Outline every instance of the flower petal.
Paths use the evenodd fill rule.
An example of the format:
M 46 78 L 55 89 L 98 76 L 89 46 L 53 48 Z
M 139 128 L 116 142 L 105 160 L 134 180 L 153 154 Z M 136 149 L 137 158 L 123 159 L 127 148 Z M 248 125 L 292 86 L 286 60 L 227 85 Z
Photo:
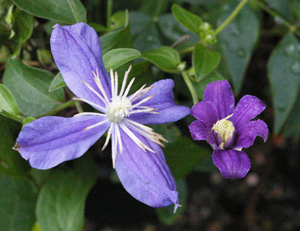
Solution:
M 129 118 L 139 123 L 144 124 L 161 124 L 165 123 L 174 122 L 184 117 L 190 113 L 190 108 L 183 106 L 179 106 L 175 104 L 174 99 L 173 91 L 172 90 L 174 86 L 174 81 L 170 79 L 166 79 L 162 80 L 156 82 L 149 87 L 153 87 L 153 88 L 136 100 L 133 104 L 137 103 L 149 96 L 154 95 L 151 99 L 141 104 L 141 106 L 146 106 L 151 108 L 155 108 L 159 114 L 142 113 L 132 114 Z
M 156 152 L 155 154 L 149 151 L 144 151 L 139 147 L 137 145 L 126 133 L 121 130 L 121 136 L 123 147 L 123 152 L 117 154 L 115 165 L 116 170 L 120 180 L 127 191 L 129 193 L 136 199 L 152 207 L 164 207 L 175 203 L 175 209 L 178 204 L 178 193 L 176 190 L 176 183 L 166 163 L 162 150 L 160 146 L 132 131 L 143 143 Z
M 218 111 L 218 115 L 219 119 L 222 119 L 232 114 L 234 107 L 235 101 L 233 93 L 231 89 L 231 87 L 227 80 L 223 80 L 219 81 L 216 81 L 207 85 L 207 86 L 204 93 L 204 101 L 210 101 L 215 103 L 217 107 Z
M 241 126 L 242 126 L 252 119 L 254 118 L 262 112 L 266 107 L 266 106 L 261 100 L 254 96 L 248 95 L 245 96 L 241 98 L 233 112 L 233 116 L 230 119 L 233 123 L 236 129 L 238 130 L 240 125 Z
M 249 122 L 245 125 L 238 129 L 238 137 L 234 148 L 246 148 L 250 147 L 253 143 L 256 137 L 257 136 L 261 136 L 264 140 L 266 142 L 268 135 L 268 127 L 264 121 L 260 120 L 255 120 L 257 121 L 251 121 Z
M 104 67 L 101 57 L 101 52 L 98 54 L 94 54 L 101 50 L 100 42 L 97 43 L 96 38 L 97 34 L 92 28 L 85 24 L 81 23 L 70 26 L 62 26 L 56 25 L 51 35 L 51 50 L 54 60 L 62 75 L 67 85 L 74 94 L 78 97 L 99 105 L 104 107 L 104 102 L 83 83 L 85 82 L 101 95 L 102 95 L 94 80 L 94 76 L 93 72 L 97 73 L 98 70 L 100 80 L 108 97 L 111 98 L 110 80 L 109 76 Z
M 241 151 L 229 150 L 215 150 L 213 153 L 213 162 L 220 171 L 223 177 L 226 178 L 230 178 L 234 179 L 239 178 L 243 178 L 248 172 L 250 170 L 251 164 L 247 154 Z
M 208 127 L 212 128 L 213 124 L 215 124 L 219 119 L 217 107 L 215 103 L 208 101 L 202 101 L 193 106 L 193 107 L 191 111 L 191 115 L 198 119 L 197 120 L 201 121 L 207 125 L 207 127 Z
M 84 154 L 88 149 L 91 146 L 102 136 L 109 126 L 107 122 L 91 129 L 85 130 L 88 127 L 104 121 L 106 117 L 98 116 L 82 116 L 67 118 L 52 116 L 44 117 L 25 125 L 18 138 L 16 148 L 24 159 L 29 160 L 30 165 L 35 168 L 42 169 L 49 169 L 65 161 L 77 158 Z
M 211 126 L 206 126 L 208 125 L 204 122 L 198 120 L 193 122 L 189 125 L 189 129 L 192 136 L 193 140 L 205 140 L 215 148 L 215 149 L 219 147 L 218 146 L 215 138 L 211 130 Z

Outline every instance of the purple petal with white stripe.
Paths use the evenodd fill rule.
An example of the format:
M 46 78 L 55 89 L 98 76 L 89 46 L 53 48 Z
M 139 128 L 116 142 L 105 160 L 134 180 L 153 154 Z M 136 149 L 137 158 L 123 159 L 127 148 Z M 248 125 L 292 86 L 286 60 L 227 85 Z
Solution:
M 120 180 L 125 189 L 136 199 L 152 207 L 164 207 L 175 203 L 175 209 L 178 205 L 178 193 L 176 190 L 176 183 L 166 163 L 161 147 L 145 138 L 133 131 L 132 131 L 143 143 L 156 152 L 155 154 L 149 151 L 144 151 L 134 142 L 129 138 L 127 134 L 121 130 L 121 134 L 123 147 L 123 152 L 118 154 L 116 158 L 115 167 Z
M 106 117 L 98 116 L 82 116 L 67 118 L 52 116 L 47 117 L 43 117 L 25 125 L 18 137 L 16 148 L 24 159 L 28 160 L 31 166 L 38 169 L 49 169 L 65 161 L 77 158 L 83 155 L 103 134 L 109 128 L 109 123 L 104 121 Z M 84 130 L 88 127 L 97 124 L 103 122 L 103 124 L 87 130 Z
M 140 113 L 131 115 L 129 118 L 139 123 L 144 124 L 161 124 L 165 123 L 174 122 L 184 117 L 190 113 L 190 108 L 183 106 L 178 106 L 174 101 L 174 96 L 172 90 L 174 86 L 174 81 L 170 79 L 162 80 L 156 82 L 149 87 L 154 87 L 139 98 L 137 101 L 138 102 L 154 94 L 154 97 L 140 105 L 157 109 L 158 114 Z
M 110 79 L 108 74 L 105 69 L 101 59 L 100 55 L 95 53 L 101 51 L 100 42 L 97 43 L 96 39 L 97 33 L 86 24 L 76 24 L 72 26 L 62 26 L 56 25 L 51 35 L 51 50 L 54 60 L 62 75 L 65 82 L 71 91 L 78 97 L 104 107 L 104 102 L 83 83 L 85 82 L 98 93 L 102 96 L 102 94 L 95 82 L 93 72 L 99 72 L 99 76 L 104 89 L 109 98 L 111 97 Z

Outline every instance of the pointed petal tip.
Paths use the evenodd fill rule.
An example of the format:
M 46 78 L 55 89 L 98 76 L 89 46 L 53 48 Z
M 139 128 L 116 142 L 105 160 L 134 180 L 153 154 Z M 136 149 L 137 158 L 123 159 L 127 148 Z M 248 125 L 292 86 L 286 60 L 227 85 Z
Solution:
M 21 147 L 19 143 L 17 141 L 12 149 L 18 151 L 19 151 Z

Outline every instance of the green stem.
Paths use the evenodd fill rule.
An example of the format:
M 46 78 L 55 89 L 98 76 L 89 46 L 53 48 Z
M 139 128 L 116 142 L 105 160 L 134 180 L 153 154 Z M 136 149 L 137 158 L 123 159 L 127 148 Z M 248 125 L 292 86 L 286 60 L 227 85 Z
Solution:
M 46 116 L 56 115 L 58 112 L 68 107 L 73 106 L 74 106 L 74 101 L 70 100 L 72 101 L 65 102 L 67 103 L 62 104 L 56 108 L 47 113 L 44 114 L 40 116 L 38 116 L 38 118 Z
M 180 51 L 179 52 L 180 55 L 182 55 L 192 52 L 194 50 L 194 46 L 190 46 L 192 47 L 188 47 Z
M 230 22 L 234 19 L 241 10 L 245 4 L 246 4 L 248 0 L 242 0 L 239 4 L 226 20 L 215 30 L 215 36 L 219 34 Z
M 107 5 L 107 30 L 110 31 L 111 27 L 111 20 L 112 10 L 113 4 L 113 0 L 108 0 Z
M 296 26 L 292 24 L 275 11 L 267 6 L 266 4 L 260 1 L 255 1 L 256 4 L 262 9 L 275 18 L 276 17 L 277 17 L 281 20 L 282 24 L 286 27 L 292 32 L 300 36 L 300 32 L 298 31 Z
M 78 10 L 73 0 L 67 0 L 71 9 L 73 14 L 76 21 L 77 22 L 82 22 L 82 21 L 79 14 Z
M 198 97 L 195 89 L 193 85 L 189 76 L 186 71 L 183 71 L 182 74 L 184 80 L 191 94 L 193 101 L 194 104 L 198 103 Z
M 24 118 L 20 116 L 18 116 L 8 113 L 7 112 L 2 110 L 0 113 L 0 114 L 4 115 L 4 116 L 14 120 L 18 122 L 23 123 Z
M 82 107 L 79 101 L 75 101 L 74 103 L 75 103 L 76 108 L 79 113 L 80 113 L 84 112 Z

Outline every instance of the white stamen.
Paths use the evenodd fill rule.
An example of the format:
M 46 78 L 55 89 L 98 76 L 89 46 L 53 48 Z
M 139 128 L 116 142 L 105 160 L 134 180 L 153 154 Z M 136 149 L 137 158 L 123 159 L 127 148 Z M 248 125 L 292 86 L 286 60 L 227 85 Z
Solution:
M 100 98 L 102 102 L 104 102 L 107 107 L 108 104 L 101 95 L 92 88 L 88 83 L 83 80 L 82 80 L 85 85 L 99 98 Z
M 81 101 L 91 105 L 92 106 L 93 106 L 102 112 L 104 112 L 107 110 L 105 109 L 99 105 L 87 100 L 79 98 L 73 98 L 73 100 Z
M 132 66 L 130 65 L 129 69 L 125 72 L 124 81 L 123 79 L 122 87 L 120 91 L 119 96 L 122 96 L 125 89 L 126 84 L 128 76 Z
M 101 150 L 103 151 L 107 146 L 111 136 L 112 132 L 113 125 L 111 124 L 107 132 L 107 136 L 104 144 Z
M 93 70 L 94 78 L 94 80 L 98 87 L 100 91 L 103 95 L 105 99 L 108 104 L 110 103 L 110 100 L 108 98 L 106 93 L 100 80 L 99 75 L 98 69 L 96 69 L 96 74 Z
M 101 125 L 108 122 L 107 118 L 106 120 L 104 120 L 100 122 L 90 126 L 87 127 L 83 130 L 85 131 L 89 130 L 93 128 Z
M 133 106 L 132 108 L 134 108 L 149 100 L 153 97 L 155 96 L 153 95 L 151 95 L 147 97 L 140 101 L 134 105 Z
M 73 116 L 73 117 L 84 116 L 90 116 L 88 115 L 97 116 L 107 116 L 104 114 L 99 113 L 87 112 L 83 112 L 79 113 Z
M 124 97 L 126 97 L 127 96 L 132 85 L 135 80 L 135 78 L 132 78 L 132 79 L 128 85 L 128 86 L 123 96 Z

